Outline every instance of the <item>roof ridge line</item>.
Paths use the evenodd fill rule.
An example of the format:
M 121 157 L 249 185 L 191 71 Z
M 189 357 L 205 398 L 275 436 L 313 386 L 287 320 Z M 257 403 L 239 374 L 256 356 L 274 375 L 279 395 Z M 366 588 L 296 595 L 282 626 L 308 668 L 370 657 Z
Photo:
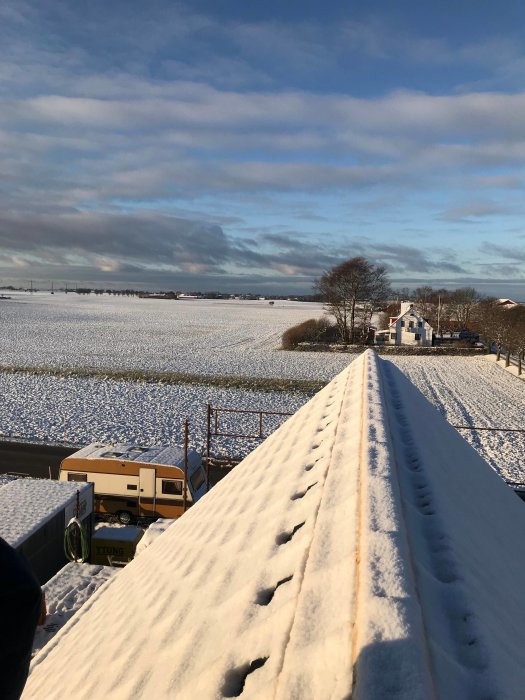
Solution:
M 389 401 L 385 400 L 386 393 L 381 369 L 386 362 L 370 351 L 367 355 L 366 376 L 363 382 L 364 395 L 362 409 L 363 429 L 374 433 L 372 448 L 366 440 L 362 444 L 360 463 L 360 518 L 367 521 L 366 536 L 359 539 L 359 585 L 355 619 L 356 645 L 353 657 L 354 669 L 352 692 L 356 700 L 376 696 L 378 679 L 370 677 L 370 669 L 376 673 L 383 645 L 412 644 L 411 653 L 400 647 L 393 649 L 392 658 L 397 658 L 400 664 L 408 659 L 413 673 L 420 677 L 419 685 L 423 694 L 413 696 L 430 700 L 437 697 L 428 647 L 428 636 L 423 634 L 424 628 L 402 501 L 397 470 L 397 458 L 389 414 Z M 403 637 L 391 637 L 391 631 L 381 623 L 381 618 L 371 620 L 368 611 L 379 607 L 385 616 L 388 609 L 398 625 L 414 629 L 413 634 Z M 380 579 L 381 557 L 396 560 L 398 572 L 408 583 L 408 590 L 400 588 L 394 581 Z M 412 641 L 418 628 L 425 647 L 421 660 L 417 655 L 421 653 L 420 646 Z M 377 512 L 380 505 L 386 512 Z M 404 567 L 409 575 L 402 576 Z M 387 394 L 392 400 L 392 391 Z M 415 595 L 416 603 L 411 594 Z
M 277 676 L 277 682 L 274 689 L 273 696 L 275 699 L 278 693 L 282 675 L 282 671 L 285 665 L 286 657 L 295 623 L 298 608 L 299 608 L 305 573 L 316 534 L 316 527 L 320 510 L 323 502 L 323 498 L 331 462 L 331 457 L 337 441 L 337 437 L 339 430 L 340 420 L 344 405 L 344 399 L 340 404 L 339 411 L 337 415 L 337 421 L 330 450 L 330 455 L 324 475 L 322 490 L 314 515 L 314 524 L 308 546 L 305 550 L 299 571 L 300 571 L 300 587 L 296 602 L 294 613 L 289 629 L 287 638 L 281 658 L 281 662 Z M 343 396 L 346 396 L 350 379 L 351 373 L 348 369 L 350 365 L 347 368 L 347 374 Z

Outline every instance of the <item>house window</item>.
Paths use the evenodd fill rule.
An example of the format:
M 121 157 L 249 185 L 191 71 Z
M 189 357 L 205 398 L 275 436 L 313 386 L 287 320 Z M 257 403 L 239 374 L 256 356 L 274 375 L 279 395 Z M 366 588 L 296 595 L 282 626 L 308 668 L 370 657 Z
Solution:
M 414 323 L 415 322 L 411 321 L 409 323 L 409 328 L 414 328 Z
M 391 339 L 394 340 L 396 339 L 396 335 L 395 333 L 391 333 L 390 336 Z
M 421 335 L 417 333 L 415 335 L 415 340 L 417 341 L 421 339 Z
M 183 487 L 183 482 L 180 480 L 170 480 L 162 479 L 162 493 L 170 495 L 182 495 Z
M 422 321 L 418 321 L 418 328 L 422 328 L 423 327 L 423 323 Z
M 68 481 L 87 482 L 87 473 L 74 473 L 70 472 L 69 474 L 68 472 Z
M 402 326 L 400 327 L 405 327 L 405 322 L 406 321 L 402 320 L 400 325 Z

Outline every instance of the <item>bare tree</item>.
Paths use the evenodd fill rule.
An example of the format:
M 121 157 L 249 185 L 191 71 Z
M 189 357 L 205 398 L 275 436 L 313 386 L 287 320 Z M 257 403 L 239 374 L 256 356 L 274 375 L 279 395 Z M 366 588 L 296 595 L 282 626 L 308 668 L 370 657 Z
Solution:
M 477 305 L 483 296 L 475 289 L 471 287 L 464 287 L 457 289 L 449 294 L 446 303 L 450 318 L 456 321 L 460 329 L 467 328 L 473 316 Z
M 316 283 L 315 287 L 321 295 L 327 306 L 327 310 L 335 318 L 341 339 L 344 344 L 353 343 L 356 337 L 357 322 L 359 318 L 358 301 L 361 306 L 362 313 L 361 326 L 369 326 L 371 311 L 379 302 L 387 298 L 389 289 L 385 267 L 374 264 L 362 257 L 354 257 L 324 273 Z
M 448 309 L 446 303 L 449 293 L 447 289 L 440 289 L 436 290 L 429 286 L 423 286 L 415 289 L 413 293 L 413 297 L 415 301 L 415 305 L 421 314 L 430 324 L 434 328 L 442 328 L 448 324 L 449 320 Z

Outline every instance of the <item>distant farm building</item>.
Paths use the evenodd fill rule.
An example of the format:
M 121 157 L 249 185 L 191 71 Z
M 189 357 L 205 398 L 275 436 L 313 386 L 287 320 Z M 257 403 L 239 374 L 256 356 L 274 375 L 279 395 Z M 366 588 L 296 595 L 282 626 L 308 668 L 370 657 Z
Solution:
M 510 299 L 498 299 L 496 303 L 499 306 L 506 308 L 513 308 L 519 305 L 519 303 L 514 301 Z

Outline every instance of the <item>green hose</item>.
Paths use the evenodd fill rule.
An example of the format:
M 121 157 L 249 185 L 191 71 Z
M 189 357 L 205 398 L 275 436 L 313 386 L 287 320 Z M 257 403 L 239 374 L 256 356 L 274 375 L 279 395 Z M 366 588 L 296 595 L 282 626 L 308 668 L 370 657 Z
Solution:
M 77 518 L 71 518 L 65 529 L 64 538 L 64 549 L 66 557 L 69 561 L 73 561 L 77 563 L 84 563 L 87 559 L 89 555 L 89 548 L 87 534 L 85 527 Z M 77 551 L 80 547 L 80 552 Z

